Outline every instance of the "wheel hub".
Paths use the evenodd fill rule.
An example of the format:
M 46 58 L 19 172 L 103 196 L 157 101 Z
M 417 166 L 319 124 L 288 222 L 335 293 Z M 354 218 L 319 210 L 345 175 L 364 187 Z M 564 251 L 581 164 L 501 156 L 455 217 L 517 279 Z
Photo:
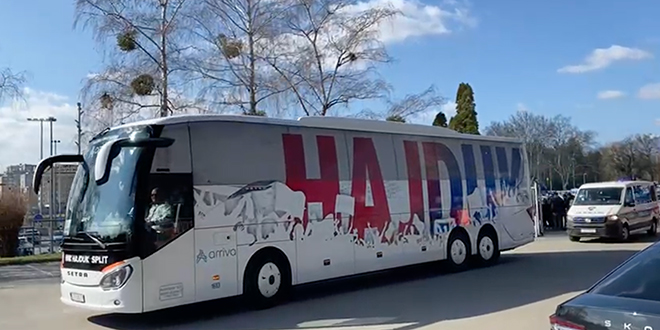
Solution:
M 486 260 L 490 260 L 493 256 L 494 252 L 494 244 L 491 238 L 487 236 L 485 236 L 480 240 L 479 247 L 479 251 L 482 258 L 482 259 Z
M 268 262 L 262 266 L 259 272 L 257 282 L 258 287 L 259 291 L 263 297 L 270 298 L 277 294 L 280 288 L 282 278 L 281 273 L 277 265 L 271 262 Z
M 450 256 L 452 260 L 455 264 L 460 265 L 464 262 L 467 257 L 467 249 L 465 245 L 462 241 L 457 239 L 458 240 L 453 241 L 451 245 L 450 252 L 451 256 Z

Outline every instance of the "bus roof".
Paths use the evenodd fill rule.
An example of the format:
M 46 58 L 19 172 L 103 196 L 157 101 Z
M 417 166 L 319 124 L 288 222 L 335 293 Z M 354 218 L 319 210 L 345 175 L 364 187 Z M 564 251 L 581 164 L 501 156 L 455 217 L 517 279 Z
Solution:
M 155 118 L 125 124 L 117 127 L 118 128 L 141 125 L 168 125 L 184 123 L 223 121 L 281 125 L 314 128 L 347 130 L 383 133 L 416 135 L 438 137 L 445 137 L 462 139 L 516 143 L 523 143 L 519 139 L 504 137 L 474 135 L 470 134 L 463 134 L 447 128 L 424 125 L 355 118 L 337 117 L 302 117 L 297 120 L 272 118 L 258 116 L 219 114 L 186 114 Z

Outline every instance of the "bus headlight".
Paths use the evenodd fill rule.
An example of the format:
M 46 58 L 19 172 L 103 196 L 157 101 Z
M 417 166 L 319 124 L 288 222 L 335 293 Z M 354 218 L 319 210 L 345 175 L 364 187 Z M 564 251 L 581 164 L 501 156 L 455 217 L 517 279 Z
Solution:
M 100 285 L 103 290 L 113 290 L 120 289 L 127 282 L 130 277 L 132 273 L 133 269 L 130 265 L 124 265 L 117 268 L 106 274 L 101 280 Z

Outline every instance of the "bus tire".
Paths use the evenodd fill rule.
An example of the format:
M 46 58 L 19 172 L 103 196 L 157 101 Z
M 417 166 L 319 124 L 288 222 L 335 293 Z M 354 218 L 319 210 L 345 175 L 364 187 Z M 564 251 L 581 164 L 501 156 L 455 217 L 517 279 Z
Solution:
M 495 231 L 492 226 L 489 225 L 484 227 L 480 230 L 477 242 L 477 260 L 481 266 L 490 266 L 495 264 L 499 261 L 500 253 L 497 235 Z
M 460 272 L 469 268 L 469 261 L 471 254 L 471 246 L 469 237 L 463 229 L 460 227 L 453 230 L 450 235 L 447 244 L 447 259 L 450 272 Z
M 255 257 L 249 264 L 246 270 L 244 282 L 244 292 L 248 300 L 250 305 L 257 309 L 264 309 L 272 307 L 283 301 L 290 291 L 291 283 L 291 272 L 282 256 L 269 251 Z

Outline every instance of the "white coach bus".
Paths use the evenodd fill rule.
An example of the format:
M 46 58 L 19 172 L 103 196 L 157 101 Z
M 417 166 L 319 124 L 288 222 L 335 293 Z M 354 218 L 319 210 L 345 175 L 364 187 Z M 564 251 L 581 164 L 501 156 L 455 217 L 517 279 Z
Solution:
M 61 301 L 68 305 L 107 312 L 139 313 L 243 294 L 248 295 L 255 306 L 269 307 L 278 301 L 295 285 L 432 261 L 447 260 L 447 265 L 457 271 L 474 263 L 491 264 L 498 260 L 500 253 L 534 241 L 528 165 L 523 143 L 509 139 L 461 134 L 445 128 L 367 120 L 307 117 L 295 121 L 246 116 L 212 115 L 186 115 L 147 120 L 104 130 L 91 140 L 85 155 L 57 155 L 41 161 L 34 176 L 35 193 L 39 189 L 42 173 L 55 163 L 80 163 L 72 186 L 66 212 L 61 271 Z

